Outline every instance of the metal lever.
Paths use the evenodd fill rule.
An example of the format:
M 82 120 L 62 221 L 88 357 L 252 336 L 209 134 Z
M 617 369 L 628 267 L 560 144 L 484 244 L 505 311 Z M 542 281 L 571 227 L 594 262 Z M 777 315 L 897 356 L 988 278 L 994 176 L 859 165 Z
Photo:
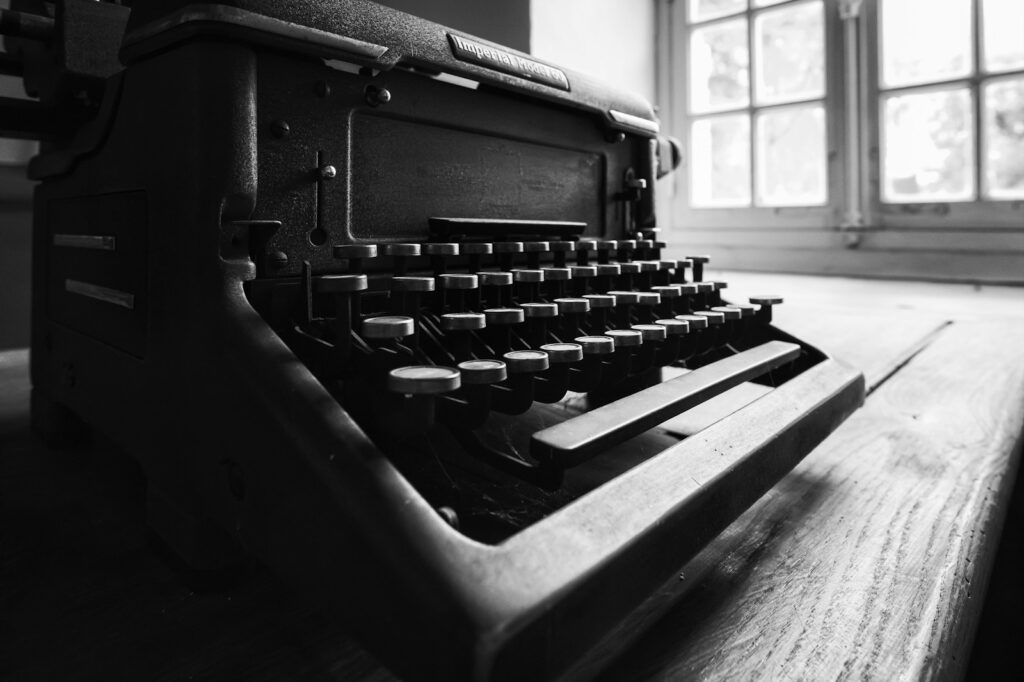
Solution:
M 799 345 L 778 341 L 772 341 L 764 344 L 588 412 L 533 434 L 530 452 L 541 464 L 564 468 L 579 464 L 611 446 L 624 441 L 743 382 L 759 376 L 799 357 L 801 350 Z

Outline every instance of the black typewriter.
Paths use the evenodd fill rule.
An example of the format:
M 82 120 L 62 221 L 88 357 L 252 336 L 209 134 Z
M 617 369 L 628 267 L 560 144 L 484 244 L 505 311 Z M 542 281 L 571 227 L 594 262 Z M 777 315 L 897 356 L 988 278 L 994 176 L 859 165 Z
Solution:
M 647 102 L 556 65 L 363 0 L 189 2 L 166 0 L 125 5 L 73 0 L 50 3 L 25 1 L 2 13 L 6 45 L 0 69 L 21 76 L 37 102 L 0 101 L 0 132 L 44 140 L 28 172 L 40 182 L 35 197 L 31 373 L 34 427 L 48 439 L 71 439 L 84 423 L 107 434 L 139 461 L 148 479 L 148 521 L 169 546 L 194 569 L 219 569 L 246 553 L 341 608 L 353 633 L 399 674 L 420 678 L 540 679 L 561 673 L 777 481 L 863 401 L 863 377 L 771 325 L 775 296 L 728 302 L 721 282 L 704 281 L 705 256 L 671 260 L 654 221 L 655 180 L 679 162 Z M 764 397 L 684 438 L 658 425 L 746 381 L 762 385 Z

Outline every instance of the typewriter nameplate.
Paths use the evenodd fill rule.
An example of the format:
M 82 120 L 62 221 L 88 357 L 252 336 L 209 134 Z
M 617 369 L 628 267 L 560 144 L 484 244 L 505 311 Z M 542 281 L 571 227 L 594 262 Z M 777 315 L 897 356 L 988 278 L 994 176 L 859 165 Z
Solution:
M 469 62 L 564 90 L 570 90 L 568 78 L 561 70 L 514 54 L 491 46 L 486 45 L 449 33 L 448 36 L 453 55 L 460 60 Z

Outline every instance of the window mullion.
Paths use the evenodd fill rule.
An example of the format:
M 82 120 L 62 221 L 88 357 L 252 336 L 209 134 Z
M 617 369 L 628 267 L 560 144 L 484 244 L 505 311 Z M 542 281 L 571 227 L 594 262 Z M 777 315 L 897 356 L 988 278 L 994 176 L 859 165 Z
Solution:
M 749 160 L 750 174 L 749 178 L 750 206 L 755 208 L 758 204 L 757 183 L 757 145 L 758 141 L 755 120 L 755 109 L 754 86 L 756 78 L 754 35 L 754 18 L 748 1 L 748 10 L 746 11 L 748 47 L 748 109 L 749 131 Z
M 973 110 L 974 168 L 975 176 L 974 180 L 975 202 L 984 200 L 984 186 L 983 133 L 983 123 L 982 118 L 983 110 L 982 99 L 983 85 L 982 78 L 983 74 L 982 61 L 982 33 L 980 0 L 972 0 L 972 42 L 974 67 L 970 87 L 973 94 Z

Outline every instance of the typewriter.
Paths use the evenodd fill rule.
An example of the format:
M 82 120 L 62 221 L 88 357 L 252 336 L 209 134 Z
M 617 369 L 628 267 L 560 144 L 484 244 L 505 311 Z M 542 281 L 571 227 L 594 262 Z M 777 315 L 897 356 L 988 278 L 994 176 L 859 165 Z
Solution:
M 679 161 L 646 101 L 529 55 L 363 0 L 189 2 L 160 0 L 127 5 L 78 0 L 23 2 L 1 16 L 6 45 L 0 68 L 21 77 L 36 102 L 0 100 L 0 133 L 43 139 L 28 173 L 40 182 L 35 195 L 31 371 L 33 424 L 46 438 L 71 440 L 85 424 L 106 434 L 138 460 L 147 477 L 147 513 L 153 529 L 191 568 L 217 570 L 246 553 L 340 608 L 352 633 L 396 672 L 416 679 L 540 679 L 558 676 L 774 484 L 863 401 L 861 375 L 771 325 L 775 295 L 729 302 L 723 282 L 704 280 L 705 256 L 671 259 L 654 219 L 655 181 Z M 658 425 L 746 381 L 759 385 L 764 396 L 686 438 Z

